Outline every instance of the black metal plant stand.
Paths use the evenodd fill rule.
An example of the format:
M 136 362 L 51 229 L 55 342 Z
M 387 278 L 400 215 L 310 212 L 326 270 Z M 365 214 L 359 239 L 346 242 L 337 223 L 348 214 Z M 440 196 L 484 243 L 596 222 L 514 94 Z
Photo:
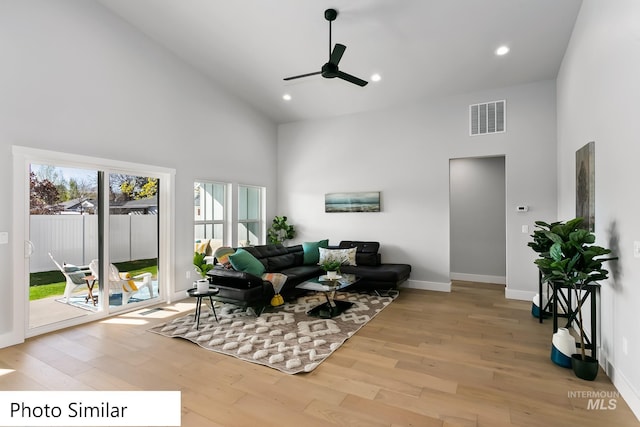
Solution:
M 581 291 L 578 297 L 579 301 L 574 301 L 574 291 L 572 285 L 559 282 L 550 284 L 553 289 L 552 302 L 553 324 L 553 333 L 557 332 L 559 318 L 563 318 L 567 319 L 564 327 L 570 328 L 574 322 L 579 329 L 583 329 L 580 320 L 578 313 L 578 306 L 582 304 L 583 309 L 588 306 L 584 304 L 589 299 L 591 331 L 590 336 L 584 336 L 585 348 L 591 350 L 591 356 L 596 358 L 597 334 L 597 295 L 600 288 L 600 284 L 592 284 L 581 286 Z M 579 340 L 575 345 L 579 347 Z M 563 313 L 558 312 L 560 307 Z M 561 292 L 566 289 L 568 292 Z
M 543 320 L 545 313 L 551 313 L 552 309 L 552 304 L 554 299 L 552 293 L 552 286 L 547 282 L 543 282 L 543 275 L 541 270 L 537 270 L 539 271 L 539 291 L 538 295 L 539 299 L 538 301 L 539 313 L 539 323 L 543 323 Z M 548 297 L 546 302 L 543 307 L 543 288 L 546 284 L 546 294 Z

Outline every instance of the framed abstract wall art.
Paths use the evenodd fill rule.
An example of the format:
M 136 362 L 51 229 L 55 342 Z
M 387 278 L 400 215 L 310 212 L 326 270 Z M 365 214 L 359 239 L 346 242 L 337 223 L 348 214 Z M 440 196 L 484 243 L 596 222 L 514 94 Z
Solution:
M 325 194 L 325 212 L 331 213 L 340 212 L 380 212 L 380 192 L 352 192 L 348 193 L 329 193 Z
M 584 218 L 583 227 L 591 232 L 595 231 L 595 142 L 591 141 L 576 151 L 576 217 L 580 217 Z

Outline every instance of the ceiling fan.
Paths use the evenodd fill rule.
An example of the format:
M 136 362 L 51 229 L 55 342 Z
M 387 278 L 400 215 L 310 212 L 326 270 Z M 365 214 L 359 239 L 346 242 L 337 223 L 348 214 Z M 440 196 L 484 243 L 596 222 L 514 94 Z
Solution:
M 331 38 L 331 24 L 336 18 L 338 14 L 337 10 L 333 9 L 327 9 L 324 13 L 325 18 L 329 23 L 329 61 L 322 66 L 320 71 L 284 78 L 285 81 L 311 76 L 320 74 L 326 78 L 339 78 L 362 87 L 368 84 L 368 82 L 359 78 L 339 70 L 338 65 L 346 49 L 347 46 L 337 43 L 331 52 L 332 43 Z

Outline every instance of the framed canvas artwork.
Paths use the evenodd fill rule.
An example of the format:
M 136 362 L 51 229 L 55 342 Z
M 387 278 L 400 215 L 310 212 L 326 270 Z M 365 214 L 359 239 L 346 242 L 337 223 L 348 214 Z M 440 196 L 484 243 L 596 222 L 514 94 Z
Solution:
M 380 212 L 380 192 L 352 192 L 348 193 L 329 193 L 325 194 L 325 212 L 331 213 L 340 212 Z
M 583 227 L 592 232 L 595 230 L 595 142 L 591 141 L 576 151 L 576 217 L 580 217 L 584 218 Z

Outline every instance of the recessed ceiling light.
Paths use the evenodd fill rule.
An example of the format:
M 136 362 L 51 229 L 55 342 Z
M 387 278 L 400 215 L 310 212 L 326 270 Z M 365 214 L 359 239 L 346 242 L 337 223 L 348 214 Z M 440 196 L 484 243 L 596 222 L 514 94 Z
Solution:
M 371 76 L 371 80 L 374 82 L 377 82 L 381 80 L 381 78 L 380 74 L 376 73 Z
M 292 98 L 290 94 L 284 94 L 282 97 L 282 99 L 286 101 L 290 101 Z
M 505 55 L 510 51 L 509 47 L 503 45 L 496 49 L 495 54 L 499 56 L 501 56 Z

